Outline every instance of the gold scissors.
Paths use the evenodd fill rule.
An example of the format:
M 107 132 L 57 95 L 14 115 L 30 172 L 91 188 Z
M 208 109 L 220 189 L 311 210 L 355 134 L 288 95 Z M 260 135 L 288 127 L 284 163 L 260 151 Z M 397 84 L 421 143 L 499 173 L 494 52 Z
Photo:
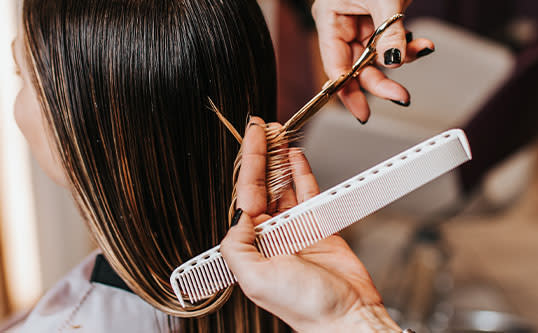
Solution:
M 399 13 L 391 17 L 378 27 L 370 38 L 366 48 L 348 73 L 343 74 L 335 80 L 330 80 L 326 82 L 321 91 L 306 104 L 291 118 L 282 126 L 281 133 L 295 131 L 299 129 L 330 100 L 331 97 L 346 85 L 351 79 L 356 78 L 365 67 L 373 63 L 377 54 L 376 49 L 376 44 L 380 37 L 387 29 L 387 28 L 400 19 L 405 16 Z

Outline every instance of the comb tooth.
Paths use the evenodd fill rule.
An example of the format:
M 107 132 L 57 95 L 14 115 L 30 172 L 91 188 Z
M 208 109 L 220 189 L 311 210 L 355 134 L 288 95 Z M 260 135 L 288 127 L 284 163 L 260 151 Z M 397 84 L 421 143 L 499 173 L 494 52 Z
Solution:
M 298 249 L 299 252 L 301 250 L 305 247 L 303 246 L 304 240 L 299 229 L 298 230 L 297 220 L 295 217 L 290 225 L 293 229 L 294 233 L 295 238 L 296 236 L 297 241 L 296 245 Z
M 202 267 L 203 265 L 200 264 L 199 266 L 195 267 L 195 269 L 196 275 L 200 278 L 196 281 L 199 283 L 199 288 L 200 286 L 199 292 L 202 298 L 206 297 L 207 284 L 208 284 L 207 280 L 204 274 Z
M 306 241 L 305 247 L 307 247 L 311 245 L 312 243 L 309 233 L 302 217 L 302 215 L 300 215 L 298 216 L 299 226 L 300 226 L 303 233 L 303 235 Z
M 261 236 L 256 237 L 256 241 L 258 249 L 259 249 L 263 256 L 267 257 L 267 250 L 266 246 L 264 242 L 264 237 L 260 235 Z
M 219 273 L 220 276 L 222 276 L 222 281 L 223 287 L 227 287 L 229 282 L 228 281 L 227 275 L 225 273 L 224 268 L 222 264 L 222 257 L 219 257 L 215 262 L 215 264 Z
M 189 272 L 187 276 L 189 284 L 190 292 L 191 294 L 190 299 L 191 303 L 193 303 L 197 301 L 197 299 L 196 286 L 193 280 L 194 277 L 192 272 Z
M 269 243 L 272 249 L 272 256 L 275 256 L 280 254 L 278 248 L 278 246 L 274 238 L 273 231 L 271 231 L 266 234 L 266 237 L 269 239 Z
M 267 250 L 267 257 L 270 257 L 274 256 L 273 251 L 272 253 L 271 241 L 268 235 L 269 234 L 264 234 L 264 242 L 266 246 Z
M 214 270 L 213 263 L 211 260 L 206 266 L 209 278 L 211 279 L 211 294 L 212 294 L 220 290 L 220 289 L 219 282 L 218 284 L 219 278 L 217 272 Z
M 201 268 L 201 266 L 197 266 L 195 270 L 196 274 L 198 277 L 197 281 L 199 285 L 199 294 L 201 295 L 200 300 L 204 299 L 206 297 L 207 283 L 207 282 L 203 273 L 203 271 Z
M 264 256 L 267 257 L 271 257 L 271 254 L 269 241 L 265 233 L 262 237 L 262 243 L 264 247 Z
M 186 291 L 187 289 L 184 284 L 183 279 L 182 277 L 177 277 L 176 280 L 180 287 L 180 290 Z M 178 297 L 179 302 L 180 302 L 182 307 L 185 307 L 184 301 L 181 293 L 180 292 L 176 292 L 176 294 Z
M 212 270 L 214 272 L 215 278 L 215 282 L 217 290 L 223 289 L 223 277 L 220 272 L 217 268 L 215 264 L 215 260 L 212 260 L 210 264 L 211 264 Z
M 334 230 L 332 234 L 334 234 L 337 229 L 338 231 L 339 227 L 339 219 L 337 218 L 332 218 L 331 221 L 333 225 L 333 230 Z M 330 215 L 328 216 L 336 216 L 338 215 L 334 215 L 336 211 L 338 211 L 335 206 L 337 205 L 330 205 L 329 208 L 330 208 L 329 213 Z
M 214 283 L 212 283 L 213 279 L 213 275 L 208 271 L 208 266 L 206 262 L 201 268 L 202 273 L 204 277 L 204 281 L 206 282 L 205 291 L 205 297 L 209 296 L 213 294 L 214 287 Z
M 292 243 L 287 230 L 285 227 L 285 225 L 281 225 L 280 229 L 279 227 L 279 232 L 280 232 L 284 240 L 284 242 L 287 254 L 290 255 L 294 253 L 295 253 L 293 247 L 292 248 Z
M 318 223 L 318 220 L 312 211 L 309 211 L 308 214 L 313 222 L 317 226 L 320 239 L 326 238 L 328 236 L 327 232 L 325 228 L 325 224 L 322 224 Z
M 345 223 L 349 218 L 349 214 L 348 213 L 349 209 L 346 209 L 345 205 L 346 207 L 347 200 L 344 200 L 337 206 L 340 211 L 343 211 L 346 218 L 341 220 L 342 221 L 338 221 L 338 227 L 340 230 L 344 227 Z
M 224 265 L 224 260 L 222 256 L 218 258 L 218 259 L 215 263 L 219 272 L 219 273 L 222 277 L 222 283 L 224 287 L 226 287 L 230 284 L 228 276 L 226 273 L 226 268 Z
M 275 245 L 272 239 L 271 234 L 269 231 L 265 236 L 267 240 L 269 247 L 270 257 L 276 256 L 277 253 L 274 245 Z
M 319 226 L 314 217 L 312 212 L 308 211 L 306 215 L 309 220 L 310 220 L 312 225 L 315 230 L 317 239 L 320 240 L 324 238 L 322 231 Z
M 193 279 L 192 272 L 188 272 L 186 275 L 187 280 L 189 285 L 189 298 L 191 303 L 195 303 L 197 300 L 196 287 L 194 281 L 193 283 Z
M 284 245 L 285 242 L 281 236 L 278 231 L 278 228 L 277 228 L 271 233 L 273 234 L 273 238 L 276 240 L 276 244 L 279 251 L 279 255 L 285 255 L 286 253 L 286 251 Z
M 289 251 L 289 250 L 287 247 L 287 243 L 284 236 L 283 235 L 280 227 L 276 228 L 275 228 L 274 232 L 276 239 L 277 237 L 279 247 L 283 255 L 290 254 Z
M 184 284 L 185 288 L 184 290 L 188 297 L 191 302 L 192 302 L 192 294 L 189 281 L 188 281 L 187 277 L 187 273 L 184 273 L 181 278 L 182 284 Z
M 221 270 L 219 263 L 222 257 L 215 257 L 212 261 L 212 266 L 217 280 L 216 283 L 218 286 L 219 290 L 220 290 L 226 287 L 226 280 Z
M 320 207 L 320 209 L 316 211 L 315 210 L 316 216 L 318 216 L 320 221 L 323 221 L 323 223 L 322 223 L 325 227 L 325 232 L 327 236 L 328 237 L 333 234 L 332 230 L 333 230 L 331 223 L 332 223 L 332 219 L 328 218 L 324 207 Z
M 297 242 L 295 238 L 294 233 L 290 227 L 289 223 L 288 223 L 283 224 L 283 225 L 290 240 L 290 245 L 294 253 L 299 252 L 299 251 L 296 244 Z
M 302 247 L 305 248 L 311 245 L 311 241 L 308 236 L 308 232 L 306 230 L 303 222 L 300 215 L 299 217 L 298 215 L 297 221 L 302 233 L 305 240 L 305 245 Z
M 308 219 L 306 214 L 302 214 L 302 219 L 304 220 L 307 227 L 309 231 L 310 236 L 313 242 L 314 243 L 315 243 L 319 240 L 316 236 L 316 234 L 310 220 Z
M 275 254 L 276 255 L 282 255 L 283 253 L 280 246 L 278 237 L 277 236 L 274 229 L 270 232 L 269 231 L 270 238 L 272 241 L 273 246 L 274 244 Z
M 231 285 L 233 282 L 233 281 L 228 273 L 229 271 L 227 266 L 224 260 L 223 261 L 221 257 L 221 260 L 219 260 L 219 265 L 221 269 L 221 271 L 225 277 L 226 285 L 227 286 Z
M 255 246 L 257 247 L 258 251 L 262 253 L 263 255 L 262 245 L 260 239 L 260 237 L 256 237 L 255 240 Z
M 296 218 L 294 218 L 293 223 L 293 225 L 296 231 L 296 233 L 300 241 L 298 245 L 301 250 L 305 248 L 306 241 L 302 232 L 300 228 L 298 219 Z
M 336 224 L 336 220 L 338 219 L 331 218 L 330 221 L 331 231 L 331 235 L 335 233 L 338 228 Z M 329 217 L 335 216 L 333 211 L 332 206 L 329 206 L 327 211 L 326 212 L 326 216 Z
M 282 255 L 288 254 L 286 252 L 285 246 L 285 242 L 280 233 L 279 232 L 279 228 L 275 228 L 273 232 L 273 236 L 276 240 L 276 243 L 279 250 L 279 254 Z
M 214 269 L 212 260 L 205 266 L 205 267 L 207 275 L 210 280 L 210 294 L 214 294 L 216 292 L 220 290 L 219 283 L 218 284 L 219 278 L 219 277 L 217 273 Z
M 191 278 L 194 283 L 193 284 L 194 290 L 196 297 L 195 301 L 197 302 L 203 298 L 201 284 L 200 277 L 197 270 L 196 269 L 192 269 L 191 272 L 192 272 L 192 276 Z
M 207 295 L 207 287 L 208 282 L 205 276 L 203 271 L 202 266 L 198 266 L 196 270 L 197 275 L 199 276 L 199 280 L 198 281 L 200 286 L 200 290 L 199 291 L 202 297 L 201 299 L 205 298 Z
M 291 219 L 290 219 L 287 224 L 288 228 L 291 230 L 290 232 L 294 240 L 294 246 L 296 250 L 296 252 L 299 252 L 301 249 L 301 240 L 298 232 L 295 226 L 295 218 Z
M 343 215 L 344 218 L 340 220 L 337 220 L 338 231 L 339 229 L 340 231 L 344 224 L 345 226 L 345 221 L 348 220 L 344 217 L 346 217 L 346 213 L 345 212 L 347 211 L 344 206 L 344 201 L 347 201 L 345 197 L 343 201 L 341 202 L 336 201 L 337 204 L 338 202 L 338 205 L 335 205 L 335 210 L 337 210 L 345 213 Z

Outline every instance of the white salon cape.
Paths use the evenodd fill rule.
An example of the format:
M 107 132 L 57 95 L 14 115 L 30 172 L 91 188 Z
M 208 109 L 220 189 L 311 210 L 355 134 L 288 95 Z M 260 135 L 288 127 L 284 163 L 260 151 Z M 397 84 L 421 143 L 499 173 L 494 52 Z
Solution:
M 104 282 L 90 282 L 96 273 L 95 264 L 99 253 L 95 252 L 89 256 L 58 283 L 48 291 L 27 316 L 12 325 L 6 332 L 42 333 L 53 332 L 101 333 L 114 332 L 167 332 L 167 318 L 165 314 L 155 309 L 135 294 L 122 288 L 113 286 Z M 105 272 L 113 272 L 104 257 L 100 256 L 98 262 L 104 262 Z M 116 274 L 112 273 L 118 279 Z

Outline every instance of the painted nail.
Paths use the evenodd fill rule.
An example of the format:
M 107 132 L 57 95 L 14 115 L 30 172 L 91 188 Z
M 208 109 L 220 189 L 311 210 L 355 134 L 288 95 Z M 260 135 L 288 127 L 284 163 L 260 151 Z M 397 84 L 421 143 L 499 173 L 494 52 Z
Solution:
M 243 212 L 243 210 L 239 208 L 240 209 L 236 209 L 236 210 L 233 217 L 231 221 L 230 227 L 232 227 L 238 224 L 240 218 Z
M 400 64 L 401 62 L 401 53 L 399 49 L 395 48 L 392 48 L 385 51 L 384 56 L 384 61 L 385 65 Z
M 416 56 L 418 58 L 429 55 L 430 54 L 434 52 L 434 50 L 429 48 L 424 48 L 424 49 L 418 52 Z
M 408 32 L 408 34 L 407 32 L 405 36 L 406 38 L 406 42 L 409 43 L 413 40 L 413 34 L 412 32 Z
M 394 100 L 390 100 L 394 103 L 401 106 L 408 107 L 410 105 L 411 101 L 406 102 Z
M 364 121 L 362 121 L 358 118 L 356 118 L 358 122 L 362 125 L 365 125 L 368 121 L 368 119 L 363 122 Z

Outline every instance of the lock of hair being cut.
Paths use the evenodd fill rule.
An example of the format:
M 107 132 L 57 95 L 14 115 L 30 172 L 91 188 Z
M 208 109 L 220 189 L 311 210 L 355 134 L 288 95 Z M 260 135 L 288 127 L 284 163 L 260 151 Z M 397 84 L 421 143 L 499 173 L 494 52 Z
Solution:
M 169 276 L 178 265 L 204 250 L 219 243 L 228 230 L 228 209 L 231 203 L 234 163 L 240 145 L 208 107 L 208 98 L 239 132 L 243 134 L 248 114 L 255 114 L 270 122 L 276 119 L 276 74 L 273 47 L 263 16 L 255 0 L 24 0 L 23 21 L 27 58 L 49 130 L 71 185 L 74 198 L 94 238 L 113 268 L 134 292 L 155 308 L 169 315 L 168 330 L 182 332 L 281 332 L 290 330 L 287 326 L 246 299 L 239 289 L 234 290 L 230 300 L 219 309 L 202 317 L 185 318 L 169 282 Z

